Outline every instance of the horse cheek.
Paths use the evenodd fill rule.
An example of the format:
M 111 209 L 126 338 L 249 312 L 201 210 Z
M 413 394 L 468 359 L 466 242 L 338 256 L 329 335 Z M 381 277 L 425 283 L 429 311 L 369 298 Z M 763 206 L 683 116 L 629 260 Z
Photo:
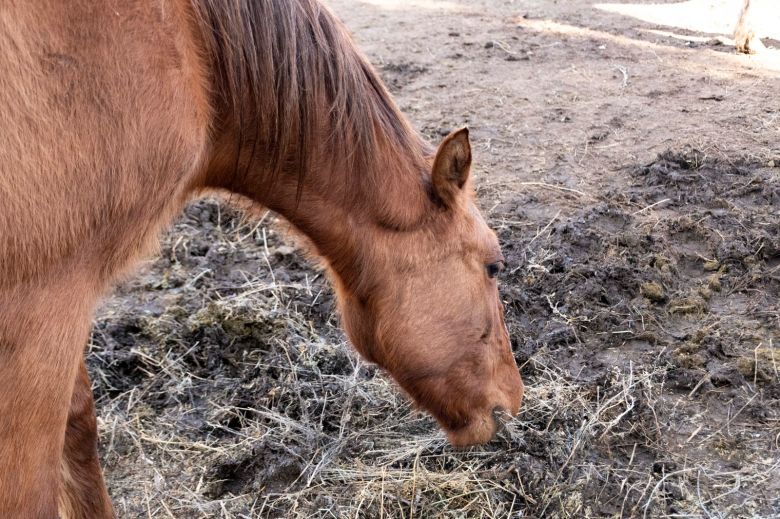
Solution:
M 375 364 L 379 364 L 374 352 L 372 328 L 372 321 L 369 314 L 355 298 L 339 294 L 338 299 L 343 326 L 355 350 L 367 361 Z

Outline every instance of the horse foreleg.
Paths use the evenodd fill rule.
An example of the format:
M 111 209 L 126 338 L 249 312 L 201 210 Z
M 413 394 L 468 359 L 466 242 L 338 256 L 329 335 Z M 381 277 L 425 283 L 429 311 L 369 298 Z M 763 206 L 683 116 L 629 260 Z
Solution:
M 62 459 L 62 481 L 59 498 L 59 510 L 61 519 L 110 519 L 114 517 L 112 506 L 106 488 L 100 466 L 97 449 L 97 427 L 92 390 L 86 367 L 82 360 L 77 374 L 73 391 L 65 436 L 65 441 Z
M 759 52 L 765 49 L 765 47 L 757 35 L 750 20 L 750 0 L 744 0 L 743 7 L 734 34 L 735 43 L 737 52 L 751 54 Z
M 96 294 L 87 289 L 88 283 L 73 274 L 58 272 L 56 276 L 21 285 L 0 287 L 0 519 L 53 519 L 57 517 L 62 458 L 65 434 L 78 365 L 89 331 L 91 315 Z

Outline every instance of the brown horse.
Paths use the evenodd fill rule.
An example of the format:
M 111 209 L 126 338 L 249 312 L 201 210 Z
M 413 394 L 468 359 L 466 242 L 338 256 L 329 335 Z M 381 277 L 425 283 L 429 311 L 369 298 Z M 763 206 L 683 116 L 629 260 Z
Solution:
M 485 442 L 495 434 L 497 412 L 517 413 L 524 389 L 510 347 L 495 279 L 503 263 L 497 240 L 474 205 L 469 179 L 471 152 L 467 130 L 455 131 L 434 151 L 408 126 L 377 76 L 333 15 L 316 0 L 73 0 L 9 1 L 0 6 L 0 451 L 0 518 L 113 517 L 98 463 L 94 404 L 82 356 L 96 302 L 111 284 L 152 248 L 158 234 L 191 197 L 209 190 L 227 191 L 277 211 L 310 239 L 327 264 L 337 292 L 344 326 L 353 344 L 365 358 L 385 368 L 419 405 L 431 412 L 457 447 Z

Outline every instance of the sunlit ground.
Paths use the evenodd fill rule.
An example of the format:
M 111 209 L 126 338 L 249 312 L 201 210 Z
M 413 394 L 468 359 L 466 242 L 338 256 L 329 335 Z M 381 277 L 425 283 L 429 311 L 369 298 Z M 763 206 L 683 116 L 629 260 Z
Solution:
M 731 38 L 742 8 L 742 0 L 689 0 L 683 2 L 664 4 L 632 4 L 600 3 L 594 4 L 594 8 L 607 12 L 634 18 L 642 22 L 666 27 L 670 30 L 648 29 L 639 29 L 662 37 L 702 42 L 711 39 L 707 36 L 727 36 L 726 43 L 733 45 Z M 780 0 L 754 0 L 751 7 L 749 23 L 761 38 L 771 38 L 780 41 Z M 757 55 L 749 56 L 723 56 L 724 59 L 765 69 L 773 73 L 780 72 L 780 50 L 770 49 Z M 704 35 L 691 35 L 690 32 L 698 32 Z
M 604 12 L 605 16 L 618 15 L 636 19 L 637 30 L 661 38 L 638 39 L 587 28 L 566 24 L 554 19 L 518 19 L 518 23 L 532 30 L 598 39 L 620 45 L 643 47 L 654 53 L 661 51 L 679 52 L 679 46 L 664 45 L 664 39 L 706 43 L 717 37 L 726 47 L 733 46 L 733 33 L 742 8 L 742 0 L 689 0 L 675 3 L 590 3 L 591 9 Z M 357 0 L 362 3 L 384 10 L 429 11 L 456 11 L 461 12 L 489 8 L 490 1 L 472 2 L 464 0 Z M 780 39 L 780 0 L 753 0 L 750 19 L 751 25 L 762 38 Z M 719 59 L 768 71 L 773 75 L 780 71 L 780 50 L 771 48 L 774 42 L 769 42 L 770 48 L 761 54 L 748 56 L 719 52 Z M 519 14 L 523 9 L 523 2 L 515 1 Z M 647 23 L 659 27 L 646 27 Z M 587 8 L 588 4 L 583 1 L 583 7 Z
M 636 4 L 600 3 L 594 4 L 595 8 L 608 12 L 632 17 L 644 22 L 691 31 L 722 35 L 732 35 L 741 10 L 742 0 L 689 0 L 683 2 L 664 4 Z M 751 16 L 753 26 L 761 36 L 780 40 L 780 0 L 760 0 L 753 2 Z
M 407 9 L 412 8 L 434 10 L 463 10 L 464 6 L 460 4 L 443 0 L 359 0 L 360 2 L 385 9 L 392 10 Z
M 517 23 L 528 29 L 545 33 L 556 34 L 604 41 L 605 44 L 642 48 L 653 54 L 658 59 L 663 61 L 663 54 L 676 54 L 688 52 L 687 50 L 654 42 L 613 34 L 608 32 L 560 23 L 550 20 L 531 20 L 518 18 Z M 740 66 L 748 65 L 769 71 L 773 76 L 780 71 L 780 50 L 767 50 L 757 55 L 741 55 L 734 52 L 730 54 L 723 52 L 717 53 L 718 59 Z M 706 59 L 700 66 L 708 68 L 710 74 L 730 76 L 731 72 L 725 69 L 710 68 Z M 663 31 L 647 30 L 659 35 L 677 38 L 682 38 L 682 36 Z M 710 38 L 685 37 L 688 42 L 698 39 L 709 40 Z M 687 66 L 695 66 L 693 62 Z

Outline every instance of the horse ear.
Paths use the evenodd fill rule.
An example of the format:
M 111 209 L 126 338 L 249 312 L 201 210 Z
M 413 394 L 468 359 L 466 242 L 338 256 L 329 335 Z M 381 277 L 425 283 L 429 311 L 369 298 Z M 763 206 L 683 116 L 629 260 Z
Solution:
M 453 205 L 467 181 L 469 176 L 472 157 L 469 139 L 469 132 L 467 128 L 463 128 L 450 134 L 443 140 L 438 149 L 433 163 L 432 176 L 433 190 L 440 200 L 447 206 Z

